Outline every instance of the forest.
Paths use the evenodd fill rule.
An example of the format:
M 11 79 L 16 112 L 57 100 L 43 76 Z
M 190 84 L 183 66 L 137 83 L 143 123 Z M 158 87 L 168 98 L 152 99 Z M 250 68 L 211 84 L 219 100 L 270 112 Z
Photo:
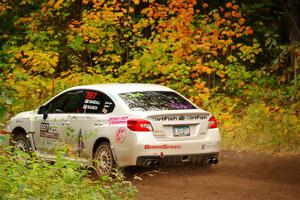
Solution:
M 224 148 L 247 149 L 276 153 L 281 152 L 300 152 L 300 105 L 299 76 L 300 50 L 300 26 L 299 2 L 295 0 L 246 0 L 242 1 L 236 0 L 226 1 L 210 0 L 1 0 L 0 5 L 0 125 L 3 129 L 10 117 L 19 112 L 34 109 L 59 92 L 72 86 L 87 84 L 120 82 L 153 83 L 168 86 L 185 95 L 200 107 L 213 113 L 217 118 L 222 134 Z

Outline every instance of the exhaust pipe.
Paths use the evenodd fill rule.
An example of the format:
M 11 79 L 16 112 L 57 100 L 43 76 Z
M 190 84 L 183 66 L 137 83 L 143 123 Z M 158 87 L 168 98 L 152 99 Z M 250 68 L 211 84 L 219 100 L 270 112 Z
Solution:
M 212 158 L 213 165 L 214 164 L 218 164 L 218 162 L 219 162 L 217 158 Z
M 219 162 L 217 158 L 213 157 L 214 158 L 208 158 L 207 160 L 207 164 L 218 164 L 218 162 Z
M 157 160 L 148 160 L 145 162 L 145 166 L 148 167 L 157 167 L 159 165 L 159 161 Z
M 145 166 L 147 167 L 151 167 L 152 166 L 152 162 L 153 161 L 149 160 L 145 162 Z
M 158 160 L 154 160 L 153 162 L 153 166 L 156 167 L 159 165 L 159 161 Z

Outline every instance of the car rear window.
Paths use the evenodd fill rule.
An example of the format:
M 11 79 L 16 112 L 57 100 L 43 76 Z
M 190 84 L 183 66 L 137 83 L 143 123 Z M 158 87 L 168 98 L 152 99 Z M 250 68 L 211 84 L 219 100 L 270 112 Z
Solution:
M 194 106 L 188 101 L 176 93 L 171 91 L 144 91 L 140 92 L 136 92 L 124 93 L 119 94 L 120 96 L 125 102 L 131 110 L 140 111 L 150 111 L 171 110 L 179 110 L 192 109 L 196 109 L 196 107 Z

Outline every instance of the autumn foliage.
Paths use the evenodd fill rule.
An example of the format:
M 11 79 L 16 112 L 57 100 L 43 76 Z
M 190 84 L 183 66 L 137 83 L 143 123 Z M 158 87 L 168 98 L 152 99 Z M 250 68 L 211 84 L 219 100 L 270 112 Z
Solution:
M 282 105 L 289 97 L 298 98 L 300 93 L 291 88 L 288 93 L 285 89 L 289 84 L 283 72 L 271 77 L 273 71 L 268 70 L 263 66 L 257 67 L 256 63 L 257 57 L 262 56 L 262 44 L 255 38 L 255 30 L 247 23 L 247 19 L 243 14 L 241 6 L 233 1 L 217 2 L 189 0 L 170 0 L 166 1 L 150 0 L 14 0 L 5 0 L 0 3 L 1 30 L 0 67 L 1 85 L 3 89 L 0 104 L 5 110 L 14 113 L 35 108 L 50 97 L 66 88 L 76 85 L 109 82 L 143 82 L 160 84 L 168 86 L 186 95 L 194 102 L 200 106 L 214 110 L 222 100 L 222 96 L 231 97 L 228 105 L 218 108 L 215 113 L 220 113 L 219 118 L 225 123 L 228 109 L 233 108 L 230 112 L 240 111 L 243 107 L 257 99 L 268 102 L 272 102 L 276 105 Z M 215 102 L 215 108 L 210 102 Z M 229 121 L 234 117 L 230 116 Z

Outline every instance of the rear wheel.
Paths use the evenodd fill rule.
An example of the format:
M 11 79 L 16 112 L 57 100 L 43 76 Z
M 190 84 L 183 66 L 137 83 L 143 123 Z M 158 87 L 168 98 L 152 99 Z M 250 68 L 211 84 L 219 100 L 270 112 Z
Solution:
M 114 165 L 114 159 L 111 151 L 110 146 L 107 142 L 102 142 L 97 148 L 96 152 L 94 156 L 95 161 L 94 159 L 95 166 L 97 173 L 99 176 L 108 175 L 112 172 Z
M 25 135 L 23 134 L 16 134 L 18 135 L 14 135 L 10 143 L 10 144 L 13 148 L 13 151 L 19 150 L 29 153 L 30 148 L 30 144 Z

